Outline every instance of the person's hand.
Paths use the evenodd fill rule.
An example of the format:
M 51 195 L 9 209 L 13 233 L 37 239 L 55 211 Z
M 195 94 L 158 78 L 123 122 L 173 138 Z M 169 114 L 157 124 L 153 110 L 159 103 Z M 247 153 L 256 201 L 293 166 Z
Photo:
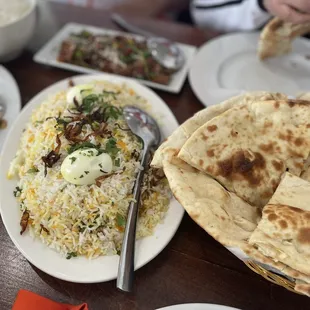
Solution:
M 310 22 L 310 0 L 263 0 L 263 4 L 267 11 L 273 15 L 278 17 L 283 20 L 294 23 L 303 23 Z

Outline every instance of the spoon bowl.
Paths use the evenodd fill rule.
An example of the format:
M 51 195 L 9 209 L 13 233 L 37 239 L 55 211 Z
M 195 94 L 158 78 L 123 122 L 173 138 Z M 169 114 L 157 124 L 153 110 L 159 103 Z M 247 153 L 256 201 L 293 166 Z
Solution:
M 140 109 L 136 107 L 132 106 L 126 106 L 123 110 L 123 114 L 128 126 L 133 133 L 137 136 L 142 139 L 145 144 L 152 146 L 157 146 L 160 142 L 161 135 L 160 134 L 160 130 L 155 120 L 149 115 Z
M 159 63 L 165 68 L 174 71 L 178 70 L 184 65 L 185 61 L 185 57 L 183 51 L 175 44 L 169 41 L 164 38 L 156 37 L 147 39 L 147 45 L 154 59 Z
M 178 71 L 185 63 L 185 56 L 183 52 L 176 43 L 170 41 L 164 38 L 156 36 L 156 35 L 142 29 L 127 22 L 121 15 L 114 13 L 111 17 L 112 21 L 113 21 L 122 28 L 128 31 L 145 37 L 147 41 L 147 46 L 152 56 L 160 65 L 169 70 Z

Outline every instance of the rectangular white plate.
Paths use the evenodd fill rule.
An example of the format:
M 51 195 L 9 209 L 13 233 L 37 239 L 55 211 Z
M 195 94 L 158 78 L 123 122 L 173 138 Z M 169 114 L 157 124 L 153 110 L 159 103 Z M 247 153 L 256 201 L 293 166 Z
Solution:
M 71 33 L 85 30 L 95 34 L 101 34 L 120 35 L 133 37 L 141 40 L 141 36 L 118 31 L 95 27 L 92 26 L 74 23 L 68 23 L 49 41 L 34 55 L 34 61 L 40 63 L 64 69 L 85 73 L 101 73 L 102 71 L 87 68 L 76 65 L 61 62 L 57 61 L 58 52 L 62 41 L 68 38 Z M 191 62 L 196 51 L 196 47 L 189 45 L 178 43 L 179 48 L 185 53 L 186 63 L 182 68 L 172 76 L 171 82 L 167 85 L 163 85 L 158 83 L 132 78 L 132 79 L 137 81 L 150 87 L 174 93 L 179 93 L 185 81 Z

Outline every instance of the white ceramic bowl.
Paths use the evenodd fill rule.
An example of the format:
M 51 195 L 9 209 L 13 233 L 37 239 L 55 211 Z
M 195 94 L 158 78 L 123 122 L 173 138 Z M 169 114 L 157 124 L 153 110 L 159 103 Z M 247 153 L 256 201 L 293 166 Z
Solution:
M 20 54 L 27 44 L 32 36 L 34 31 L 36 18 L 36 14 L 35 10 L 36 4 L 36 0 L 23 0 L 29 2 L 30 6 L 29 10 L 18 18 L 18 19 L 10 23 L 0 26 L 0 63 L 5 62 L 11 60 L 15 58 Z

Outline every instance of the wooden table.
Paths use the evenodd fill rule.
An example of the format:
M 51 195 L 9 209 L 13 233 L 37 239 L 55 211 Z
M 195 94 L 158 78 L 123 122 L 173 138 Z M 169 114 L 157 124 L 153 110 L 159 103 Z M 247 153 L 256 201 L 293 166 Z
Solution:
M 152 261 L 136 272 L 135 291 L 131 295 L 118 291 L 115 286 L 115 281 L 88 285 L 70 283 L 56 279 L 42 272 L 33 266 L 24 258 L 13 244 L 0 219 L 0 310 L 10 309 L 19 289 L 27 289 L 56 301 L 75 304 L 87 302 L 91 310 L 100 309 L 152 309 L 180 303 L 216 303 L 249 310 L 288 309 L 310 309 L 310 299 L 287 291 L 280 287 L 271 284 L 252 272 L 239 260 L 207 234 L 186 215 L 185 215 L 180 227 L 170 244 Z M 35 64 L 32 60 L 32 52 L 25 52 L 21 57 L 6 65 L 18 82 L 24 104 L 39 91 L 57 81 L 72 75 L 72 72 Z M 74 8 L 58 4 L 43 7 L 45 14 L 41 20 L 45 21 L 46 15 L 52 24 L 38 27 L 32 46 L 40 45 L 66 22 L 72 21 L 112 28 L 117 28 L 111 23 L 108 13 L 87 9 Z M 196 29 L 184 25 L 129 16 L 136 24 L 156 33 L 178 41 L 199 46 L 216 33 L 206 34 Z M 158 91 L 157 92 L 169 106 L 181 123 L 203 107 L 195 97 L 187 82 L 179 95 L 175 95 Z

